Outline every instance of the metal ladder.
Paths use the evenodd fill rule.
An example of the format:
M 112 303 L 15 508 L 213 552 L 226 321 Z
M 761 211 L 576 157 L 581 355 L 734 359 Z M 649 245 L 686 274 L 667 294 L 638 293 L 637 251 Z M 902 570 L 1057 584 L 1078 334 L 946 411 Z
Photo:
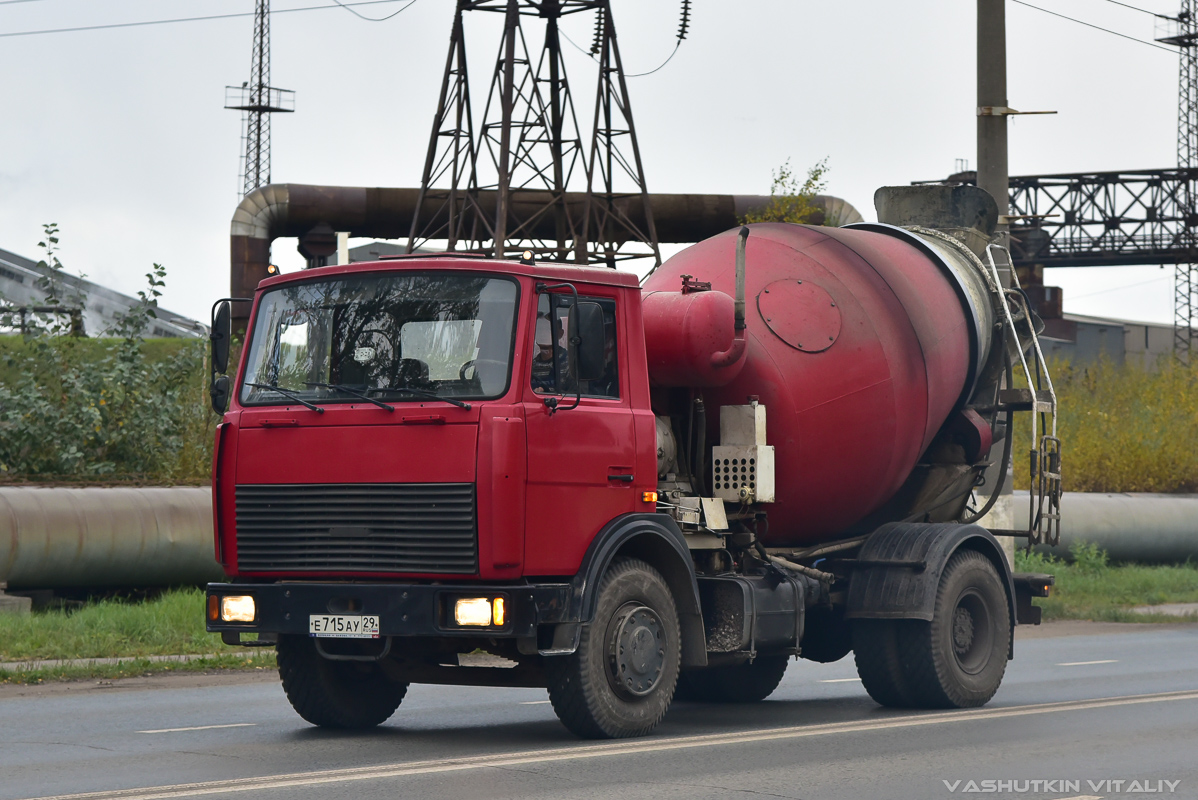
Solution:
M 1057 397 L 1043 354 L 1026 297 L 1018 287 L 1017 277 L 1014 289 L 1002 289 L 1002 283 L 992 250 L 997 248 L 1007 254 L 1007 264 L 1011 263 L 1009 251 L 999 245 L 991 244 L 986 248 L 986 255 L 996 291 L 1000 295 L 1005 324 L 1013 339 L 1028 386 L 1027 390 L 1008 389 L 1001 393 L 1024 401 L 1018 405 L 1032 412 L 1030 463 L 1031 491 L 1027 535 L 1029 545 L 1040 544 L 1057 545 L 1060 537 L 1061 461 L 1061 442 L 1057 434 Z M 1035 354 L 1034 370 L 1029 366 L 1025 353 L 1028 349 L 1021 340 L 1012 312 L 1012 305 L 1023 315 Z M 1040 432 L 1040 414 L 1046 414 L 1050 420 Z M 1047 390 L 1037 389 L 1041 376 Z

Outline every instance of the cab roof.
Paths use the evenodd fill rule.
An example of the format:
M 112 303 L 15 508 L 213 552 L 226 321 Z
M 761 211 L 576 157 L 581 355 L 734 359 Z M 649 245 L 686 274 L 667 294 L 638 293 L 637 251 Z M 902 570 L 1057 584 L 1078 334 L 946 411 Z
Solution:
M 573 282 L 620 287 L 639 288 L 639 280 L 635 274 L 607 268 L 556 262 L 540 262 L 528 265 L 516 260 L 470 257 L 450 253 L 442 254 L 415 254 L 371 262 L 358 262 L 346 265 L 337 265 L 308 269 L 266 278 L 258 284 L 258 291 L 285 284 L 375 272 L 438 271 L 457 271 L 522 276 L 553 282 Z

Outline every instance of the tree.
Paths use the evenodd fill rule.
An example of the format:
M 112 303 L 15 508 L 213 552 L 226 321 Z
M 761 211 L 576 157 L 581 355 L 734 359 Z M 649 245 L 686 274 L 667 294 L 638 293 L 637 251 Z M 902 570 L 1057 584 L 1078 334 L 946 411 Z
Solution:
M 743 223 L 770 222 L 784 222 L 798 224 L 825 224 L 836 225 L 836 220 L 819 218 L 826 212 L 814 199 L 826 187 L 827 157 L 809 168 L 806 179 L 800 186 L 788 160 L 776 170 L 772 171 L 773 181 L 770 194 L 770 202 L 762 209 L 751 211 L 744 216 Z

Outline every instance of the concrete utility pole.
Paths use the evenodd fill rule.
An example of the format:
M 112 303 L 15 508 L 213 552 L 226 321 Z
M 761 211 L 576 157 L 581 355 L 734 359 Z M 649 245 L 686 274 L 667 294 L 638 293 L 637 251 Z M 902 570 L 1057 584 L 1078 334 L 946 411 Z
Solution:
M 1010 212 L 1007 123 L 1008 107 L 1006 74 L 1005 0 L 977 0 L 977 185 L 991 194 L 998 206 L 999 222 L 996 231 L 996 242 L 1005 248 L 1009 246 L 1009 226 L 1006 217 Z M 1011 462 L 1001 463 L 1004 444 L 998 441 L 991 450 L 992 466 L 985 471 L 986 485 L 991 486 L 1005 474 L 1006 478 L 998 503 L 981 523 L 989 527 L 1004 529 L 1015 529 L 1013 502 L 1013 471 Z M 1004 288 L 1011 286 L 1012 270 L 1005 251 L 997 251 L 994 256 Z M 1014 539 L 1003 538 L 1009 561 L 1013 561 Z M 1014 436 L 1014 431 L 1007 431 L 1006 436 Z
M 1005 247 L 1009 246 L 1009 226 L 1005 218 L 1009 213 L 1009 183 L 1007 117 L 1010 112 L 1007 95 L 1006 68 L 1005 0 L 977 0 L 977 185 L 991 194 L 998 206 L 999 222 L 997 231 L 998 243 Z M 1008 269 L 1004 282 L 1009 285 L 1009 265 L 1004 258 L 998 265 L 1000 269 Z

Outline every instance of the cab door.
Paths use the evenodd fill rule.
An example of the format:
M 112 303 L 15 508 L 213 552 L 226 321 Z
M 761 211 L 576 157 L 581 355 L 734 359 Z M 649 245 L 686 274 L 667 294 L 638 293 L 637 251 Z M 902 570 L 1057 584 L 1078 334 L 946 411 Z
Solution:
M 603 311 L 605 342 L 604 374 L 598 379 L 576 383 L 570 375 L 565 324 L 573 294 L 540 293 L 531 350 L 522 375 L 528 448 L 525 575 L 573 575 L 594 535 L 613 517 L 641 509 L 636 487 L 638 481 L 634 421 L 629 395 L 626 359 L 621 357 L 625 312 L 614 289 L 608 295 L 596 286 L 578 301 L 599 303 Z

